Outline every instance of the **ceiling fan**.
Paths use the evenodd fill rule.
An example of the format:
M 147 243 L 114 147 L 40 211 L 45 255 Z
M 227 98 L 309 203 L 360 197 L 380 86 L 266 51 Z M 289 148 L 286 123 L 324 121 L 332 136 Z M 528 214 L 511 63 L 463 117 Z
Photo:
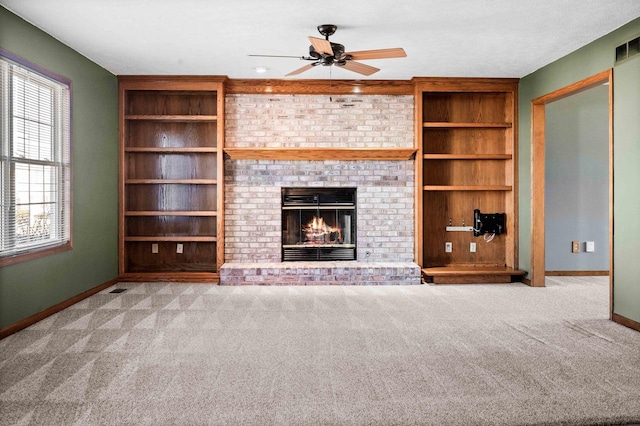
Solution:
M 342 44 L 334 43 L 329 41 L 329 36 L 333 35 L 337 29 L 337 25 L 327 24 L 317 26 L 318 32 L 326 38 L 324 39 L 308 36 L 311 43 L 308 56 L 253 55 L 248 56 L 273 57 L 281 57 L 296 58 L 312 62 L 285 75 L 290 76 L 299 74 L 319 65 L 326 66 L 330 66 L 335 65 L 366 76 L 372 75 L 380 69 L 355 61 L 358 60 L 363 60 L 393 58 L 406 57 L 405 51 L 401 48 L 395 48 L 349 52 L 345 52 L 345 48 Z

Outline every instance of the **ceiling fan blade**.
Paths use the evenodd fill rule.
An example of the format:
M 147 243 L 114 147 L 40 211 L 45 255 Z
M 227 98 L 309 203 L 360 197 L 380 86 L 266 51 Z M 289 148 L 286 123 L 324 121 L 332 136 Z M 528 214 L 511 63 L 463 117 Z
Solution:
M 284 76 L 290 76 L 300 74 L 314 67 L 318 63 L 312 63 L 306 65 L 287 74 Z
M 364 51 L 348 52 L 344 55 L 349 55 L 355 60 L 383 59 L 388 58 L 398 58 L 407 56 L 405 51 L 401 48 L 391 48 L 387 49 L 369 50 Z
M 256 57 L 264 57 L 283 58 L 289 58 L 304 59 L 304 57 L 299 56 L 279 55 L 264 55 L 254 54 L 250 54 L 247 56 Z
M 379 71 L 380 69 L 358 62 L 353 61 L 351 60 L 347 60 L 344 65 L 336 64 L 344 68 L 354 72 L 368 76 L 373 74 Z
M 318 38 L 309 36 L 309 39 L 314 48 L 317 52 L 331 56 L 335 55 L 334 54 L 331 44 L 328 40 Z

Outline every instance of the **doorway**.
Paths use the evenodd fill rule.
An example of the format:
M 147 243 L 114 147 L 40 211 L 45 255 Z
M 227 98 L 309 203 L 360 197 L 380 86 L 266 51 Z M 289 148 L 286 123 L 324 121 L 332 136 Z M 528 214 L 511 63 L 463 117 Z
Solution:
M 531 285 L 541 287 L 545 285 L 545 207 L 545 174 L 546 166 L 545 162 L 546 142 L 546 116 L 548 104 L 601 85 L 608 84 L 608 233 L 608 252 L 609 264 L 608 271 L 610 292 L 610 312 L 612 312 L 612 285 L 613 267 L 612 260 L 613 234 L 612 230 L 613 222 L 613 166 L 612 162 L 613 154 L 613 79 L 612 70 L 608 70 L 533 100 L 532 105 L 532 221 L 531 248 L 531 268 L 530 275 Z

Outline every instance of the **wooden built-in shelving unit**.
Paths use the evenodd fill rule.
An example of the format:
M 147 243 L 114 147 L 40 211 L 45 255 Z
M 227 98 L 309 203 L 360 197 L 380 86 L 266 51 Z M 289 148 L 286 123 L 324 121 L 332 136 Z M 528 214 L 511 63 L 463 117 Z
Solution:
M 517 271 L 517 232 L 515 215 L 517 211 L 516 182 L 516 137 L 517 79 L 471 79 L 415 78 L 416 139 L 417 152 L 416 167 L 416 242 L 416 258 L 427 280 L 436 283 L 509 282 L 523 271 Z M 447 232 L 446 225 L 473 226 L 473 209 L 478 209 L 484 213 L 506 213 L 506 232 L 487 243 L 482 237 L 474 237 L 473 232 Z M 445 253 L 445 242 L 452 242 L 452 253 Z M 476 242 L 476 253 L 470 251 L 471 242 Z
M 224 260 L 223 237 L 223 201 L 224 77 L 154 77 L 126 76 L 119 78 L 120 96 L 120 163 L 119 270 L 122 278 L 132 280 L 216 281 L 219 277 L 219 269 Z M 178 243 L 183 250 L 179 254 Z
M 427 280 L 438 283 L 507 282 L 524 272 L 517 270 L 517 79 L 415 78 L 411 81 L 337 82 L 332 89 L 337 94 L 364 94 L 415 95 L 415 146 L 411 148 L 224 148 L 224 94 L 327 94 L 326 81 L 228 80 L 223 77 L 120 76 L 120 154 L 119 269 L 121 277 L 130 280 L 165 280 L 216 281 L 224 259 L 224 157 L 234 160 L 415 160 L 416 190 L 415 257 Z M 472 226 L 474 208 L 486 213 L 506 213 L 505 233 L 488 242 L 470 232 L 448 232 L 447 225 Z M 445 242 L 452 242 L 453 252 L 445 253 Z M 470 242 L 476 242 L 476 253 L 469 250 Z M 177 244 L 182 244 L 183 253 L 177 253 Z

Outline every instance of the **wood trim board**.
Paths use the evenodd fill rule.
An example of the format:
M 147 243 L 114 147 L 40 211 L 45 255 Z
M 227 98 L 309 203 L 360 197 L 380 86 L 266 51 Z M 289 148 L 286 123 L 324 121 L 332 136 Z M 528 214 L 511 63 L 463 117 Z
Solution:
M 637 331 L 640 332 L 640 322 L 635 321 L 618 314 L 613 313 L 611 317 L 611 320 L 619 324 Z
M 612 263 L 613 231 L 613 166 L 612 162 L 613 152 L 613 70 L 609 69 L 532 100 L 531 105 L 531 180 L 532 184 L 531 225 L 531 259 L 529 275 L 532 286 L 539 287 L 544 286 L 545 269 L 545 242 L 544 221 L 545 201 L 545 114 L 546 104 L 553 101 L 559 100 L 571 95 L 605 83 L 609 83 L 609 224 L 609 242 L 610 259 Z M 613 288 L 610 287 L 610 312 L 613 313 Z M 611 277 L 614 270 L 611 263 L 609 268 Z M 609 286 L 613 285 L 612 278 Z
M 120 280 L 116 278 L 101 284 L 63 301 L 52 306 L 4 328 L 0 330 L 0 340 L 8 336 L 26 328 L 44 319 L 85 299 L 118 283 Z
M 411 160 L 415 154 L 416 150 L 412 148 L 386 148 L 382 149 L 348 148 L 265 148 L 261 149 L 257 148 L 225 148 L 224 152 L 231 160 Z
M 590 270 L 592 271 L 545 271 L 545 276 L 607 276 L 611 273 L 608 270 L 604 271 Z
M 229 79 L 224 82 L 226 94 L 255 94 L 276 95 L 297 94 L 322 95 L 413 95 L 413 85 L 412 80 L 313 80 L 297 79 L 293 80 L 279 79 Z

